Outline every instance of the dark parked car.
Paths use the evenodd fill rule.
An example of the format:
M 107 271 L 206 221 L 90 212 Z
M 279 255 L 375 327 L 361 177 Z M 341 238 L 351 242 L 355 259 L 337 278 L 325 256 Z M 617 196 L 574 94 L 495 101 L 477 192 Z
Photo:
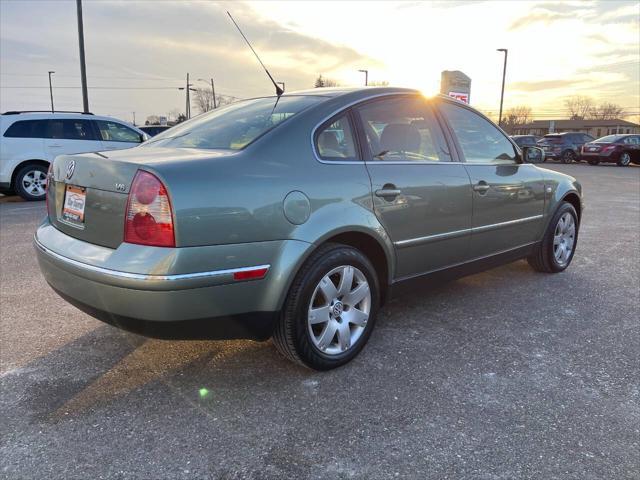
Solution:
M 143 126 L 139 127 L 139 128 L 151 137 L 155 136 L 166 131 L 167 130 L 172 127 L 165 125 L 146 125 L 148 126 Z
M 609 163 L 616 163 L 620 166 L 627 166 L 632 162 L 640 165 L 640 135 L 627 134 L 625 135 L 609 135 L 598 139 L 584 145 L 581 154 L 582 159 L 587 161 L 590 165 L 596 165 L 602 162 Z
M 546 135 L 538 142 L 538 146 L 542 147 L 545 153 L 545 159 L 554 159 L 559 160 L 563 163 L 571 163 L 579 160 L 582 146 L 586 143 L 592 142 L 594 138 L 587 134 L 571 132 L 563 132 L 565 133 L 549 134 Z
M 519 147 L 525 147 L 538 146 L 537 143 L 541 138 L 533 135 L 513 135 L 511 137 Z

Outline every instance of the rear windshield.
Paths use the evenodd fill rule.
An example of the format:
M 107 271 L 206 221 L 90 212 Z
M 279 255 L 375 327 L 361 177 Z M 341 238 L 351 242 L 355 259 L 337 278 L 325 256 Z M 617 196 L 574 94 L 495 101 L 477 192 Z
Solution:
M 176 126 L 165 132 L 159 134 L 143 145 L 147 146 L 186 148 L 221 149 L 239 150 L 245 147 L 257 138 L 306 108 L 325 99 L 318 96 L 286 96 L 279 99 L 275 97 L 261 98 L 243 101 L 208 112 Z

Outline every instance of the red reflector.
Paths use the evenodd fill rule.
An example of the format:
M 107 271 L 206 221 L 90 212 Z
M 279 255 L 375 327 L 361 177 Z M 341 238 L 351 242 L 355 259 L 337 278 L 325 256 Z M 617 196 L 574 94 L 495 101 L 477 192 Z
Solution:
M 233 275 L 234 280 L 238 281 L 245 280 L 259 279 L 263 278 L 266 274 L 269 268 L 256 268 L 258 269 L 247 270 L 236 272 Z

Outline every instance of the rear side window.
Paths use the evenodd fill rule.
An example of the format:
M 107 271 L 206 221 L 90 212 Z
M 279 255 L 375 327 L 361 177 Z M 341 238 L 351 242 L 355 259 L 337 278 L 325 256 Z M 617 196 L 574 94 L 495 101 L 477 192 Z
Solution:
M 347 115 L 343 115 L 322 128 L 316 136 L 316 145 L 318 154 L 322 159 L 329 160 L 357 160 L 355 144 L 351 124 Z
M 504 134 L 488 121 L 469 109 L 443 101 L 440 107 L 455 133 L 465 156 L 465 161 L 469 163 L 484 163 L 507 164 L 516 163 L 516 153 L 514 147 Z
M 143 140 L 140 134 L 134 130 L 126 126 L 116 122 L 96 120 L 101 139 L 101 140 L 106 141 L 124 142 L 133 143 L 139 143 Z
M 47 138 L 73 140 L 97 140 L 90 121 L 89 120 L 75 119 L 53 119 L 48 121 Z
M 373 161 L 451 161 L 448 154 L 443 148 L 445 142 L 439 127 L 429 107 L 422 98 L 412 97 L 401 97 L 378 100 L 362 105 L 357 108 L 371 156 Z
M 46 128 L 47 120 L 24 120 L 22 121 L 18 121 L 12 124 L 4 133 L 4 137 L 15 138 L 46 138 Z

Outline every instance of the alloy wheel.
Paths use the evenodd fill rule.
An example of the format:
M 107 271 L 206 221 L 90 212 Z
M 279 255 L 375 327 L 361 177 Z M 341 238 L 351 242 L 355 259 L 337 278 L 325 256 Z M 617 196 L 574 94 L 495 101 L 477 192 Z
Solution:
M 45 195 L 46 184 L 47 182 L 47 177 L 45 173 L 39 170 L 29 170 L 22 178 L 21 183 L 23 187 L 26 192 L 34 197 L 40 197 Z
M 630 162 L 631 158 L 629 153 L 627 152 L 623 152 L 620 157 L 619 160 L 619 164 L 623 166 L 628 166 Z
M 310 337 L 315 346 L 323 353 L 327 355 L 340 355 L 354 346 L 365 330 L 371 310 L 371 289 L 364 273 L 356 267 L 349 265 L 343 265 L 333 269 L 322 278 L 316 287 L 312 295 L 308 310 L 307 323 Z
M 554 234 L 553 250 L 556 263 L 560 266 L 565 266 L 569 261 L 574 248 L 576 231 L 574 218 L 569 212 L 565 212 L 560 218 L 556 226 Z

